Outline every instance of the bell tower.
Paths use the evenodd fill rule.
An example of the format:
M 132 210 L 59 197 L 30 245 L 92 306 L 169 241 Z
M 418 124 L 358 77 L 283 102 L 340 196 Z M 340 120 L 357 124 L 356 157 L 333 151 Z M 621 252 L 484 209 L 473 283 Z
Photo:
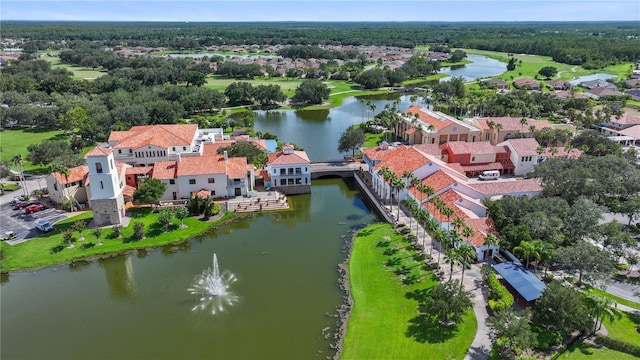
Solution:
M 102 226 L 117 225 L 121 224 L 124 211 L 123 184 L 118 173 L 113 154 L 111 149 L 97 147 L 87 153 L 85 156 L 89 170 L 89 178 L 91 195 L 89 201 L 94 214 L 94 221 L 97 226 Z

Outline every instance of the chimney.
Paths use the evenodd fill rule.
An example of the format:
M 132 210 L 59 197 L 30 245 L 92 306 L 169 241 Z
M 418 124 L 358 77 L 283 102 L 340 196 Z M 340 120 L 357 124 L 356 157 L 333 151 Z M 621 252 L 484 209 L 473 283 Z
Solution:
M 224 159 L 227 160 L 228 160 L 228 153 L 226 150 L 222 153 L 224 154 Z

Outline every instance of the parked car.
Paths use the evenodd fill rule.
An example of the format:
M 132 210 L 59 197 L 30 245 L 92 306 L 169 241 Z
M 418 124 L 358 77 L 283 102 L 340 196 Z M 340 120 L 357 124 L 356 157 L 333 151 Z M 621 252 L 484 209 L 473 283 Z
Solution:
M 15 204 L 13 208 L 15 210 L 17 210 L 25 208 L 30 205 L 32 205 L 30 202 L 26 201 L 22 201 L 15 203 Z
M 47 232 L 51 231 L 55 229 L 48 221 L 41 219 L 39 219 L 35 221 L 35 225 L 36 229 L 41 230 L 39 231 Z
M 41 204 L 32 204 L 24 208 L 24 212 L 27 214 L 33 213 L 39 211 L 44 210 L 44 206 Z
M 7 240 L 12 240 L 17 238 L 16 234 L 12 231 L 7 231 L 6 233 L 2 235 L 2 239 L 0 239 L 4 241 Z
M 20 203 L 18 202 L 23 202 L 25 201 L 23 197 L 21 196 L 16 196 L 18 197 L 14 197 L 11 202 L 13 204 Z

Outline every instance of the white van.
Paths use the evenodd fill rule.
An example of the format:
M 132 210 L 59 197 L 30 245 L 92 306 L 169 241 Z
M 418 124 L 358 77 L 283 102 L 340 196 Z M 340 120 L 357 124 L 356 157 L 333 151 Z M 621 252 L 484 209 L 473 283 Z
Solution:
M 54 228 L 48 221 L 41 219 L 39 219 L 35 221 L 35 227 L 39 230 L 44 232 L 48 232 L 54 230 Z
M 500 176 L 500 172 L 496 170 L 492 170 L 488 171 L 484 171 L 479 177 L 480 180 L 497 180 Z

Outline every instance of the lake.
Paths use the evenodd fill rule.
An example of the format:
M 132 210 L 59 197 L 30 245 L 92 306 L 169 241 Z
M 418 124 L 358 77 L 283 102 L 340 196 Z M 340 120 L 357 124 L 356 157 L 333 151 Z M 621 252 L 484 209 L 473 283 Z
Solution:
M 323 329 L 333 329 L 337 320 L 330 316 L 342 302 L 343 295 L 338 286 L 337 265 L 345 259 L 344 246 L 355 230 L 378 220 L 353 183 L 335 179 L 313 181 L 313 193 L 290 197 L 292 211 L 252 215 L 181 245 L 119 256 L 74 267 L 60 266 L 34 271 L 19 272 L 3 276 L 1 318 L 2 344 L 1 359 L 179 359 L 184 358 L 233 359 L 323 359 L 334 354 L 329 340 L 323 334 Z M 187 291 L 194 277 L 210 266 L 215 252 L 221 269 L 228 269 L 239 279 L 229 289 L 240 298 L 239 302 L 214 315 L 206 311 L 192 311 L 199 298 Z
M 451 76 L 443 78 L 439 81 L 447 81 L 452 77 L 463 77 L 467 82 L 477 80 L 475 79 L 500 75 L 506 71 L 506 64 L 497 60 L 481 55 L 468 55 L 467 57 L 472 63 L 459 66 L 455 66 L 442 68 L 440 72 Z
M 595 73 L 595 74 L 579 76 L 569 82 L 574 85 L 578 85 L 582 82 L 595 80 L 599 79 L 604 80 L 612 79 L 618 76 L 614 74 L 604 73 Z

